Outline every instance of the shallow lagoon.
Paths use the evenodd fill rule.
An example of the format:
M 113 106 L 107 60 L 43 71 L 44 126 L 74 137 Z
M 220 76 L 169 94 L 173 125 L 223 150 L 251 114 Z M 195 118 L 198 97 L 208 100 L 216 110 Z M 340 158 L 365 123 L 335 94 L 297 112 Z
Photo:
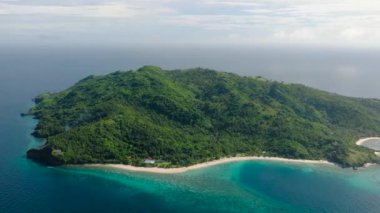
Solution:
M 20 156 L 12 165 L 14 179 L 8 176 L 6 189 L 0 203 L 8 203 L 4 211 L 15 212 L 27 211 L 44 212 L 62 212 L 83 211 L 102 212 L 106 211 L 121 212 L 129 211 L 138 212 L 273 212 L 376 212 L 380 207 L 380 166 L 374 166 L 360 170 L 344 169 L 329 165 L 300 164 L 283 162 L 261 161 L 234 162 L 201 169 L 179 174 L 155 174 L 131 172 L 112 169 L 102 169 L 75 167 L 62 167 L 58 168 L 41 166 Z M 29 118 L 23 118 L 25 146 L 37 146 L 41 141 L 36 140 L 27 133 L 33 128 L 35 122 Z
M 41 142 L 28 135 L 36 122 L 28 118 L 17 118 L 9 127 L 14 127 L 14 131 L 18 133 L 16 138 L 8 137 L 9 141 L 19 142 L 24 148 L 14 146 L 15 150 L 6 153 L 8 161 L 1 161 L 0 212 L 70 212 L 75 211 L 90 212 L 102 212 L 106 211 L 119 212 L 235 212 L 367 212 L 377 212 L 380 206 L 380 166 L 375 166 L 359 170 L 343 169 L 329 165 L 299 164 L 293 163 L 265 161 L 234 162 L 201 169 L 179 174 L 154 174 L 130 172 L 112 169 L 104 170 L 92 168 L 72 167 L 63 167 L 57 168 L 41 166 L 26 159 L 23 153 L 28 147 L 37 145 Z

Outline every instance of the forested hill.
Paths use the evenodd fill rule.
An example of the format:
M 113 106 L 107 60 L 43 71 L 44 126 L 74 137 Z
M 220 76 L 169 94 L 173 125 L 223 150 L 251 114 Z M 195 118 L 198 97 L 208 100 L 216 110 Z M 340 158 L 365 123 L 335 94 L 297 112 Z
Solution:
M 372 99 L 350 98 L 314 89 L 298 84 L 289 84 L 272 81 L 259 77 L 242 77 L 235 74 L 198 68 L 194 69 L 166 71 L 154 66 L 145 66 L 136 71 L 116 72 L 103 76 L 90 76 L 80 81 L 70 88 L 58 93 L 42 94 L 35 99 L 36 104 L 30 111 L 39 121 L 34 133 L 36 137 L 46 138 L 46 144 L 38 149 L 28 150 L 27 157 L 52 165 L 92 163 L 121 163 L 141 166 L 146 158 L 156 159 L 156 166 L 167 167 L 185 166 L 228 156 L 244 155 L 271 156 L 302 159 L 324 159 L 346 166 L 360 166 L 365 163 L 379 161 L 372 151 L 363 147 L 356 146 L 354 142 L 360 137 L 380 135 L 380 100 Z

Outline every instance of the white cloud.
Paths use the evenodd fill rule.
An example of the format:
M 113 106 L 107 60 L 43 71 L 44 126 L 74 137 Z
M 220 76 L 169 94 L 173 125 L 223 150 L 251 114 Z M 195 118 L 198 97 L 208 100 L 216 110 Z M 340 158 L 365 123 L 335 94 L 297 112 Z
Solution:
M 106 3 L 94 4 L 75 5 L 71 4 L 65 5 L 32 5 L 18 4 L 0 3 L 0 15 L 24 15 L 28 16 L 43 15 L 58 16 L 81 17 L 87 17 L 110 18 L 126 18 L 138 15 L 149 15 L 169 13 L 174 12 L 170 9 L 161 7 L 147 8 L 143 5 L 144 1 L 139 4 L 135 4 L 120 2 L 110 2 Z
M 109 4 L 105 5 L 73 6 L 61 6 L 29 5 L 18 5 L 0 4 L 0 14 L 5 15 L 41 15 L 64 16 L 72 16 L 95 17 L 130 17 L 135 15 L 138 13 L 133 9 L 125 5 L 117 5 Z
M 362 37 L 365 35 L 365 31 L 363 29 L 357 28 L 346 28 L 348 29 L 344 29 L 340 34 L 343 39 L 351 41 Z
M 311 41 L 317 38 L 316 37 L 316 36 L 312 30 L 308 29 L 296 29 L 298 30 L 290 31 L 280 31 L 275 33 L 273 37 L 278 40 L 290 40 L 307 41 Z
M 154 33 L 157 41 L 161 41 L 206 42 L 229 42 L 284 43 L 356 45 L 380 46 L 380 1 L 376 0 L 320 0 L 316 1 L 304 0 L 201 0 L 194 2 L 186 0 L 123 0 L 108 2 L 104 0 L 88 0 L 80 1 L 68 0 L 57 3 L 45 0 L 18 1 L 14 0 L 0 0 L 0 38 L 3 31 L 8 35 L 25 33 L 22 29 L 30 29 L 32 24 L 33 32 L 47 34 L 54 36 L 55 31 L 60 31 L 57 26 L 75 27 L 80 26 L 93 26 L 85 29 L 90 33 L 102 32 L 100 28 L 106 26 L 112 31 L 124 34 L 132 34 L 143 42 L 149 40 Z M 111 39 L 122 39 L 117 38 L 118 33 L 109 34 Z M 58 25 L 55 21 L 58 17 L 63 17 Z M 77 32 L 83 33 L 79 28 Z
M 261 3 L 253 1 L 234 1 L 216 0 L 203 0 L 203 3 L 213 5 L 219 5 L 236 6 L 257 6 L 261 5 Z
M 257 35 L 256 39 L 249 40 L 289 43 L 302 43 L 307 42 L 317 44 L 342 44 L 348 40 L 350 45 L 371 45 L 380 45 L 380 2 L 376 0 L 361 0 L 363 1 L 349 0 L 344 1 L 338 0 L 322 0 L 318 1 L 300 0 L 276 1 L 278 0 L 241 0 L 237 1 L 227 0 L 204 0 L 204 4 L 209 4 L 223 6 L 227 6 L 241 12 L 234 15 L 192 15 L 180 16 L 174 20 L 174 24 L 181 24 L 193 27 L 203 28 L 209 30 L 223 30 L 228 31 L 227 35 L 232 33 L 237 34 L 238 30 L 243 35 Z M 270 33 L 271 40 L 267 38 Z

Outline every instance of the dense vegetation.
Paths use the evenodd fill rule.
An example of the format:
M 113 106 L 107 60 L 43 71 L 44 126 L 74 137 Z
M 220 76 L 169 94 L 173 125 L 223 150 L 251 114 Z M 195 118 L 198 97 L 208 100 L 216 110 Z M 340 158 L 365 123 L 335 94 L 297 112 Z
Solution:
M 28 157 L 53 165 L 66 164 L 99 163 L 120 163 L 136 165 L 143 165 L 142 161 L 147 158 L 159 160 L 158 165 L 167 167 L 184 166 L 227 156 L 246 155 L 259 155 L 306 159 L 325 159 L 346 166 L 360 166 L 367 162 L 374 162 L 378 160 L 372 150 L 354 145 L 354 141 L 363 136 L 380 135 L 380 100 L 344 97 L 296 84 L 288 84 L 265 80 L 260 77 L 241 77 L 234 74 L 198 68 L 194 69 L 165 71 L 153 66 L 146 66 L 136 71 L 118 72 L 103 76 L 89 76 L 63 92 L 51 94 L 42 94 L 35 99 L 36 104 L 30 111 L 39 121 L 33 135 L 46 139 L 46 144 L 41 148 L 28 150 Z

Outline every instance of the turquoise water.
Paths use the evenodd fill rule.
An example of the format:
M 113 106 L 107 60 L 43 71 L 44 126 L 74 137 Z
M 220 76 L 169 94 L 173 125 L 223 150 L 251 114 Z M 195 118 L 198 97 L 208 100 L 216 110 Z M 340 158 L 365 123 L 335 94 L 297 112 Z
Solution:
M 97 66 L 97 60 L 85 60 L 75 57 L 69 58 L 59 55 L 47 60 L 34 54 L 19 60 L 18 55 L 12 56 L 10 61 L 8 53 L 0 56 L 0 204 L 0 212 L 49 212 L 200 212 L 371 212 L 380 212 L 380 167 L 376 166 L 356 171 L 330 166 L 280 163 L 262 161 L 230 163 L 181 174 L 169 175 L 124 172 L 115 170 L 104 170 L 75 167 L 67 167 L 55 168 L 42 166 L 26 159 L 25 153 L 28 148 L 37 146 L 43 142 L 35 139 L 29 135 L 36 123 L 30 118 L 20 118 L 19 113 L 26 110 L 31 104 L 30 99 L 41 92 L 61 90 L 95 70 L 105 70 L 114 69 L 101 60 Z M 141 64 L 147 64 L 152 62 L 141 62 Z M 121 64 L 130 63 L 126 61 Z
M 202 169 L 181 174 L 151 174 L 121 171 L 112 169 L 106 170 L 78 167 L 62 167 L 58 168 L 42 166 L 30 161 L 25 158 L 24 152 L 29 147 L 39 145 L 41 141 L 34 139 L 29 134 L 36 122 L 29 118 L 22 118 L 16 117 L 9 117 L 8 123 L 1 122 L 2 127 L 1 142 L 6 141 L 10 144 L 2 151 L 0 185 L 0 212 L 163 212 L 377 212 L 380 207 L 380 167 L 376 166 L 356 171 L 349 169 L 341 169 L 333 166 L 323 165 L 296 164 L 264 161 L 236 162 Z M 4 128 L 10 130 L 14 131 L 4 131 Z

